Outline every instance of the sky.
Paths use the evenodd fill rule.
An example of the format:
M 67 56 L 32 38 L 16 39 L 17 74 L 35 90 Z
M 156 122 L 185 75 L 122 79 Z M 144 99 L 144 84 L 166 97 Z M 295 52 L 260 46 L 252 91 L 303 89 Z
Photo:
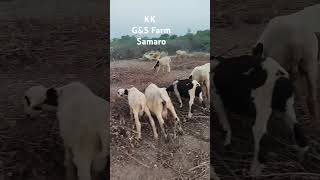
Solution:
M 210 0 L 111 0 L 110 5 L 110 34 L 111 38 L 121 37 L 123 35 L 134 35 L 131 31 L 132 26 L 146 26 L 150 27 L 154 26 L 160 28 L 170 28 L 172 34 L 182 35 L 186 33 L 189 28 L 192 32 L 196 32 L 198 30 L 204 30 L 210 28 Z M 144 23 L 144 16 L 156 16 L 155 21 L 157 23 Z M 158 35 L 149 33 L 145 36 L 151 37 L 155 37 L 160 36 Z

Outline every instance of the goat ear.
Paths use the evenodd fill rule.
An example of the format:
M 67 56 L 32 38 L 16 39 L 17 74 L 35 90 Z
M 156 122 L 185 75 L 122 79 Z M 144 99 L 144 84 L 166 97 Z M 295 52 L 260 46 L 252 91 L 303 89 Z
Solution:
M 259 43 L 256 45 L 257 46 L 252 49 L 252 55 L 260 57 L 262 57 L 263 49 L 263 44 L 262 43 Z
M 50 105 L 57 106 L 58 104 L 58 94 L 56 89 L 54 88 L 49 88 L 46 93 L 46 98 L 45 103 Z
M 128 91 L 129 90 L 125 89 L 124 94 L 127 95 L 128 95 Z
M 159 62 L 158 60 L 154 67 L 155 68 L 159 66 Z

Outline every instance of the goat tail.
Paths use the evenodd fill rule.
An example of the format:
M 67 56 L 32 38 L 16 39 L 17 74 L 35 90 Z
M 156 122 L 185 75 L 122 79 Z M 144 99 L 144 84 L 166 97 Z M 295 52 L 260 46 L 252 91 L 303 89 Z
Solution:
M 166 119 L 167 117 L 168 112 L 167 109 L 166 101 L 162 101 L 163 108 L 162 111 L 162 117 Z
M 162 96 L 161 94 L 162 103 L 161 101 L 162 105 L 162 116 L 163 118 L 167 118 L 167 113 L 168 115 L 167 110 L 167 103 L 163 97 Z

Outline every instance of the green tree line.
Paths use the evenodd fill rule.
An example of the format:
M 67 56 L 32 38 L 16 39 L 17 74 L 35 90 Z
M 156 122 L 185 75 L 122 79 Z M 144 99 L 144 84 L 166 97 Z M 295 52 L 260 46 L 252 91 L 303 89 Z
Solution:
M 120 38 L 113 38 L 110 43 L 110 44 L 113 49 L 112 56 L 116 59 L 123 59 L 140 58 L 146 52 L 153 50 L 163 51 L 168 52 L 169 55 L 175 54 L 176 50 L 185 50 L 189 52 L 210 52 L 210 30 L 200 30 L 195 33 L 191 33 L 190 31 L 184 35 L 179 36 L 177 35 L 162 34 L 159 38 L 149 38 L 155 40 L 166 40 L 166 45 L 137 45 L 137 40 L 135 36 L 131 36 L 127 35 Z M 142 39 L 150 39 L 146 37 Z

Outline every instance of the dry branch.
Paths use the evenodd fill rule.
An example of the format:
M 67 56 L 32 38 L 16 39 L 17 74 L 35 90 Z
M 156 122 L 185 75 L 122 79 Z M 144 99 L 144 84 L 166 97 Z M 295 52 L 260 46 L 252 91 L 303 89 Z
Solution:
M 141 161 L 134 157 L 128 153 L 123 151 L 124 150 L 121 150 L 123 153 L 135 161 L 139 164 L 142 165 L 142 166 L 148 168 L 152 168 Z

